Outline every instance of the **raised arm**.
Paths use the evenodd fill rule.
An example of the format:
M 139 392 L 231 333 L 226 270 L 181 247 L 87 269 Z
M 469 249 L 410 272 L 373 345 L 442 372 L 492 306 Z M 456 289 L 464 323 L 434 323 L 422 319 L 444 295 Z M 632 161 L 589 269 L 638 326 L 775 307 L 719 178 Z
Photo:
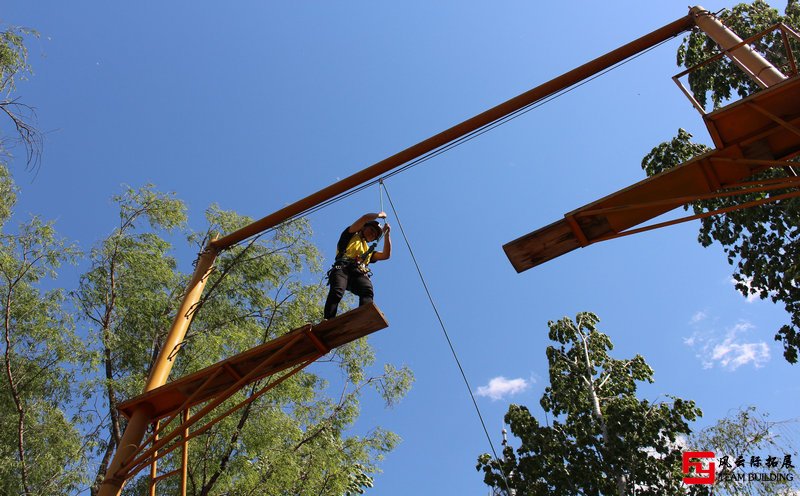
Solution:
M 380 212 L 378 213 L 368 213 L 363 215 L 357 220 L 348 228 L 348 232 L 355 233 L 359 231 L 363 228 L 364 224 L 370 221 L 374 220 L 378 218 L 386 218 L 386 212 Z
M 373 261 L 385 260 L 389 259 L 391 254 L 391 250 L 390 225 L 386 223 L 383 228 L 383 247 L 382 251 L 373 253 L 371 259 Z

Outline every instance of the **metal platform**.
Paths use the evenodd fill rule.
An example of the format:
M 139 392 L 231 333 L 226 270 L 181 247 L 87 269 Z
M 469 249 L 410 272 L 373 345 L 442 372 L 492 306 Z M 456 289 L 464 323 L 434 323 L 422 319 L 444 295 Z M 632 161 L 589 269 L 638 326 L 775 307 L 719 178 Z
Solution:
M 600 241 L 626 235 L 639 230 L 631 228 L 680 206 L 699 200 L 724 196 L 733 188 L 755 187 L 757 191 L 767 191 L 763 187 L 744 182 L 751 176 L 770 167 L 785 167 L 791 164 L 784 162 L 800 153 L 800 77 L 796 76 L 707 115 L 704 119 L 718 148 L 679 166 L 647 179 L 566 214 L 565 218 L 505 244 L 503 249 L 517 272 L 521 272 L 576 249 Z M 787 178 L 782 184 L 770 186 L 769 189 L 798 187 L 797 180 Z
M 383 314 L 374 304 L 368 304 L 316 325 L 310 324 L 292 331 L 276 339 L 222 361 L 121 403 L 117 409 L 129 419 L 133 411 L 145 404 L 152 408 L 152 419 L 156 420 L 205 402 L 229 390 L 235 385 L 239 387 L 313 359 L 337 347 L 387 327 L 388 323 Z

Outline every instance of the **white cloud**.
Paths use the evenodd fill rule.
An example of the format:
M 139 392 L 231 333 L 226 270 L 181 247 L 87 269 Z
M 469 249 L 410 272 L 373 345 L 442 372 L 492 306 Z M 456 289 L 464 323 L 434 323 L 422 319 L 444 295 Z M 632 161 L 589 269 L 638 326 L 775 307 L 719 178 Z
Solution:
M 732 371 L 744 365 L 751 364 L 756 368 L 763 367 L 771 358 L 769 347 L 765 341 L 748 342 L 745 335 L 756 328 L 748 321 L 741 321 L 721 333 L 715 330 L 703 331 L 698 331 L 688 338 L 684 338 L 684 343 L 693 349 L 701 360 L 704 369 L 709 369 L 718 366 Z
M 721 366 L 734 370 L 740 366 L 751 363 L 757 368 L 763 367 L 765 363 L 769 361 L 770 357 L 770 350 L 765 342 L 751 343 L 738 343 L 730 342 L 726 341 L 715 346 L 712 353 L 712 360 L 718 361 Z
M 708 317 L 707 316 L 706 312 L 702 311 L 698 311 L 691 317 L 690 322 L 690 324 L 696 324 L 706 319 Z
M 484 397 L 488 397 L 494 401 L 502 399 L 508 396 L 516 394 L 526 390 L 530 386 L 527 380 L 521 378 L 511 379 L 507 379 L 503 376 L 499 376 L 491 379 L 486 386 L 481 386 L 477 388 L 476 395 Z

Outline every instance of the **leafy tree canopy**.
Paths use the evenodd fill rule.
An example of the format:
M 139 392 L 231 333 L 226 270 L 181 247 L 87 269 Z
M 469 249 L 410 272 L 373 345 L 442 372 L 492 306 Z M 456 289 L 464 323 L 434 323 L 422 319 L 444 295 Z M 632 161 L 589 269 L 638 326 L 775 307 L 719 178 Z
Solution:
M 681 486 L 680 466 L 682 453 L 676 439 L 691 432 L 687 423 L 702 414 L 693 402 L 672 397 L 670 402 L 653 402 L 636 398 L 637 382 L 653 382 L 653 371 L 639 354 L 631 359 L 615 359 L 608 354 L 613 348 L 610 337 L 596 329 L 599 319 L 593 313 L 579 313 L 574 321 L 568 318 L 548 323 L 550 339 L 556 343 L 547 348 L 550 383 L 539 402 L 548 420 L 544 426 L 525 406 L 511 405 L 504 419 L 521 444 L 515 449 L 508 445 L 503 449 L 503 460 L 496 460 L 486 453 L 479 458 L 477 469 L 483 470 L 485 483 L 500 490 L 513 490 L 518 494 L 579 495 L 626 495 L 631 494 L 652 495 L 677 494 Z
M 800 347 L 800 205 L 800 200 L 794 198 L 730 212 L 702 219 L 698 240 L 704 247 L 718 242 L 725 252 L 729 263 L 735 267 L 733 275 L 738 290 L 745 296 L 754 295 L 783 304 L 789 316 L 789 322 L 776 331 L 775 340 L 783 343 L 785 360 L 796 364 Z M 735 66 L 725 59 L 719 64 L 712 64 L 694 73 L 690 78 L 690 86 L 696 98 L 704 105 L 709 97 L 716 108 L 722 105 L 734 94 L 745 96 L 759 89 Z M 792 26 L 800 26 L 800 3 L 796 0 L 789 0 L 783 17 L 761 0 L 757 0 L 751 4 L 738 4 L 729 11 L 722 12 L 720 16 L 726 24 L 744 38 L 764 30 L 779 21 Z M 692 142 L 690 134 L 681 129 L 676 137 L 655 147 L 642 161 L 642 167 L 650 177 L 680 164 L 710 150 L 706 146 Z M 716 45 L 701 32 L 697 31 L 686 37 L 678 52 L 678 63 L 689 67 L 708 58 L 719 51 Z M 786 193 L 787 189 L 769 192 L 695 202 L 691 205 L 696 214 L 734 206 L 747 202 Z M 759 43 L 756 48 L 783 69 L 787 59 L 780 36 L 769 36 Z M 772 168 L 751 179 L 756 180 L 784 177 L 792 172 L 782 168 Z

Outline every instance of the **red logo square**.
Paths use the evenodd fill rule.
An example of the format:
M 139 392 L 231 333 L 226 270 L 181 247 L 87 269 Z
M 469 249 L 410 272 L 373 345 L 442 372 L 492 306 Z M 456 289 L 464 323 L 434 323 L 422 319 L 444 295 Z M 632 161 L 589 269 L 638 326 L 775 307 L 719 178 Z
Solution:
M 683 452 L 682 465 L 682 471 L 684 475 L 683 482 L 686 484 L 713 484 L 715 481 L 715 476 L 716 460 L 714 452 L 707 451 L 699 452 L 690 452 Z M 709 460 L 707 469 L 704 465 L 703 460 Z M 693 467 L 694 472 L 690 472 Z

